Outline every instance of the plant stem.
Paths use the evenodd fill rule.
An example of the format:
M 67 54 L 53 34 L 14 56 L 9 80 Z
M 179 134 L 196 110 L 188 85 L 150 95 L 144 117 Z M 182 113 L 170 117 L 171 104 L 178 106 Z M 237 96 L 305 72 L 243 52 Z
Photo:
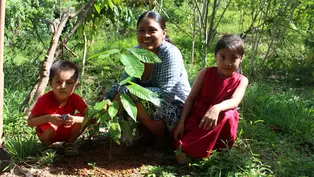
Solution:
M 110 142 L 109 153 L 109 160 L 111 160 L 111 156 L 113 155 L 111 155 L 112 149 L 112 138 L 110 138 Z

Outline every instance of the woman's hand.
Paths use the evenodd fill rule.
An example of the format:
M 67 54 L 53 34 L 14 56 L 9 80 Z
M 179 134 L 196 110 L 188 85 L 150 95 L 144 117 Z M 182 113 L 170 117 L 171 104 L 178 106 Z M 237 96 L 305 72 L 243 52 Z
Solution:
M 204 116 L 201 120 L 199 126 L 199 128 L 203 128 L 204 130 L 208 130 L 212 129 L 216 127 L 218 118 L 220 111 L 221 110 L 219 110 L 214 106 L 212 107 L 206 112 Z
M 183 137 L 184 131 L 184 122 L 179 121 L 179 122 L 174 131 L 174 138 L 175 140 L 179 140 Z
M 50 114 L 49 119 L 48 117 L 48 122 L 49 122 L 57 126 L 58 126 L 62 125 L 64 120 L 62 118 L 61 120 L 61 115 L 59 114 Z
M 107 111 L 109 107 L 112 103 L 111 101 L 107 101 L 109 102 L 104 106 L 104 110 L 106 110 Z

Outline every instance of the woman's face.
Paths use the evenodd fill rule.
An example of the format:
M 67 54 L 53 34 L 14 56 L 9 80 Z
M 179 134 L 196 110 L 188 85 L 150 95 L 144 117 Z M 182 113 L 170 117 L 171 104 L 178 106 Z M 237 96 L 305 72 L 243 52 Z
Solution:
M 166 35 L 166 29 L 162 29 L 158 22 L 148 17 L 146 17 L 142 19 L 138 25 L 137 34 L 137 39 L 140 47 L 146 49 L 155 53 L 157 53 L 158 49 Z

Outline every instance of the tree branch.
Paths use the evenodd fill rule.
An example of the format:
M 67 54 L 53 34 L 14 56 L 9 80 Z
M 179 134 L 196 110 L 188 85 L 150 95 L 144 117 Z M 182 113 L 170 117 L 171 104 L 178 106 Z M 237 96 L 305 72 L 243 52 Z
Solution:
M 71 49 L 66 46 L 68 45 L 63 45 L 63 47 L 71 53 L 74 57 L 78 57 L 78 55 L 74 53 Z
M 33 27 L 35 30 L 35 32 L 40 42 L 43 44 L 44 48 L 48 49 L 47 48 L 47 47 L 41 38 L 38 32 L 37 28 L 34 23 L 32 19 L 31 22 L 33 26 Z

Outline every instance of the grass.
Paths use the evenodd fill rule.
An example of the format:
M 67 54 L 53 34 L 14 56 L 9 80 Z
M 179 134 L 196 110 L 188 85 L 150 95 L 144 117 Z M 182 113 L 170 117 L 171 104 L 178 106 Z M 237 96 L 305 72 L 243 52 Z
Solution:
M 314 167 L 312 163 L 314 159 L 313 150 L 314 141 L 313 137 L 314 131 L 313 125 L 314 125 L 313 115 L 314 106 L 311 100 L 312 93 L 305 94 L 296 89 L 276 83 L 262 82 L 255 82 L 250 85 L 241 106 L 241 117 L 238 133 L 238 138 L 234 147 L 229 152 L 216 152 L 212 154 L 210 158 L 197 161 L 190 164 L 181 170 L 176 168 L 171 170 L 168 166 L 154 166 L 145 171 L 145 174 L 156 174 L 159 176 L 167 172 L 166 176 L 180 176 L 184 175 L 193 176 L 287 176 L 314 176 Z

